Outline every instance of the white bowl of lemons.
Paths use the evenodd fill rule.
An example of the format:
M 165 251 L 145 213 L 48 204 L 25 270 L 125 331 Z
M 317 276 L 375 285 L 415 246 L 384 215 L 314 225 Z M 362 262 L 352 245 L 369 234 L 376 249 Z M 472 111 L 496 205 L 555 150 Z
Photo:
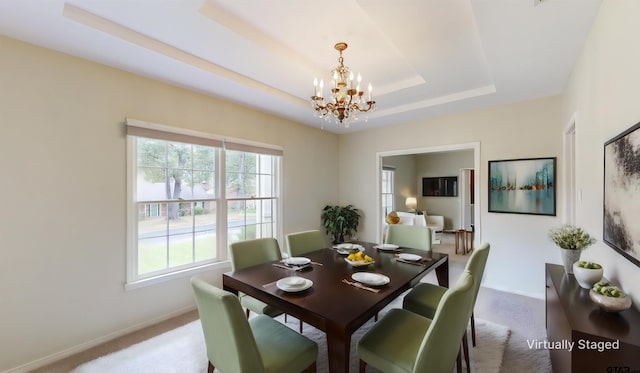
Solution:
M 364 266 L 371 265 L 369 264 L 375 263 L 374 262 L 373 258 L 367 255 L 360 251 L 356 252 L 348 255 L 345 259 L 346 262 L 355 267 Z
M 617 312 L 625 310 L 631 306 L 632 302 L 629 296 L 623 292 L 620 288 L 606 281 L 600 281 L 595 284 L 589 293 L 591 300 L 599 306 L 603 310 L 609 312 Z

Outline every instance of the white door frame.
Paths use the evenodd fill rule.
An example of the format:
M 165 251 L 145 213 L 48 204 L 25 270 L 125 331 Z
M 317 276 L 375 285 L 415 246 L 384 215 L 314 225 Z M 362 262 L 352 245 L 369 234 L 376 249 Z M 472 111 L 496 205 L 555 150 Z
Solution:
M 469 181 L 468 172 L 470 170 L 476 170 L 473 168 L 461 168 L 459 171 L 459 180 L 458 187 L 460 194 L 460 218 L 459 227 L 466 230 L 469 230 L 465 220 L 466 212 L 466 208 L 469 203 L 470 195 L 468 185 Z M 475 195 L 475 188 L 477 181 L 474 174 L 474 197 Z M 474 219 L 475 217 L 475 200 L 474 202 Z M 474 226 L 475 229 L 475 223 Z
M 475 230 L 474 239 L 474 245 L 482 241 L 482 234 L 480 213 L 481 209 L 480 188 L 481 173 L 480 162 L 480 142 L 469 142 L 471 143 L 454 144 L 419 148 L 403 149 L 379 152 L 376 153 L 376 197 L 377 195 L 376 209 L 377 221 L 382 222 L 386 218 L 382 216 L 381 209 L 380 189 L 381 181 L 382 158 L 390 156 L 444 152 L 462 150 L 473 150 L 474 156 L 475 181 L 474 190 L 476 198 L 474 212 L 474 226 Z M 381 224 L 377 224 L 377 228 L 376 237 L 381 237 L 383 228 Z
M 576 141 L 577 113 L 574 113 L 565 128 L 563 134 L 563 153 L 564 157 L 563 166 L 563 175 L 562 179 L 565 181 L 563 188 L 564 206 L 563 222 L 566 224 L 576 225 L 576 212 L 580 197 L 580 193 L 576 189 Z

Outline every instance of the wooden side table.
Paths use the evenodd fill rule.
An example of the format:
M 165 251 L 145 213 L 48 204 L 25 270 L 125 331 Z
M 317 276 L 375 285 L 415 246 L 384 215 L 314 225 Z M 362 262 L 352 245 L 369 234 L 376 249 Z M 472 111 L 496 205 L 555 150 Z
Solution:
M 455 231 L 455 254 L 458 254 L 459 250 L 461 251 L 463 255 L 466 254 L 466 245 L 467 247 L 466 241 L 467 237 L 466 230 L 462 229 L 459 229 Z
M 464 256 L 465 255 L 473 251 L 474 247 L 474 231 L 472 225 L 472 230 L 459 229 L 455 231 L 455 254 L 457 254 L 460 250 Z
M 474 249 L 474 237 L 475 231 L 474 224 L 470 224 L 471 229 L 470 231 L 466 231 L 466 253 L 471 253 Z
M 601 310 L 591 300 L 588 294 L 590 290 L 581 288 L 572 274 L 566 274 L 563 266 L 545 263 L 546 287 L 546 323 L 548 342 L 557 347 L 549 349 L 553 372 L 640 372 L 640 313 L 634 307 L 617 313 L 609 313 Z M 546 348 L 543 344 L 532 348 Z

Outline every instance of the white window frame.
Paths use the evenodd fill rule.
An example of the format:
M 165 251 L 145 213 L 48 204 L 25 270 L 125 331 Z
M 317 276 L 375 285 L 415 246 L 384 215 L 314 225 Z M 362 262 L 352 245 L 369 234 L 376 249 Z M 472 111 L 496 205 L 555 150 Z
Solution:
M 186 139 L 180 142 L 191 143 L 188 139 L 201 139 L 210 140 L 214 142 L 218 141 L 223 146 L 216 149 L 216 158 L 215 183 L 218 194 L 214 198 L 216 205 L 216 226 L 221 228 L 216 229 L 216 260 L 193 263 L 168 269 L 156 275 L 138 275 L 138 204 L 136 200 L 137 190 L 137 158 L 136 139 L 145 135 L 127 135 L 127 256 L 125 289 L 130 290 L 159 283 L 181 277 L 192 276 L 198 273 L 214 270 L 223 271 L 230 269 L 227 246 L 227 201 L 225 193 L 225 148 L 229 147 L 235 150 L 272 155 L 278 155 L 274 172 L 275 180 L 275 222 L 274 237 L 281 242 L 282 236 L 282 197 L 281 188 L 283 175 L 282 170 L 282 159 L 283 151 L 281 147 L 253 142 L 241 139 L 229 138 L 127 118 L 126 123 L 128 131 L 132 128 L 134 133 L 139 130 L 143 132 L 147 130 L 167 133 Z
M 383 211 L 380 211 L 384 219 L 385 215 L 384 206 L 382 202 L 384 196 L 391 195 L 391 199 L 392 203 L 391 206 L 391 210 L 386 212 L 387 214 L 395 209 L 395 168 L 388 166 L 383 166 L 381 173 L 381 177 L 380 179 L 382 182 L 384 178 L 382 175 L 386 172 L 390 172 L 392 176 L 391 177 L 390 186 L 391 190 L 389 194 L 389 192 L 385 192 L 383 183 L 381 183 L 380 188 L 380 195 L 381 207 Z

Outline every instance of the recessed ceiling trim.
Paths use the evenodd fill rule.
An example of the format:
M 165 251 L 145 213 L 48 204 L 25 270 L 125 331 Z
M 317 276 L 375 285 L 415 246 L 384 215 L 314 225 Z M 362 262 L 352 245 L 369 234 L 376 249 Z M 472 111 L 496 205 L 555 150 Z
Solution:
M 496 93 L 496 89 L 494 85 L 489 85 L 484 87 L 458 92 L 452 94 L 429 99 L 398 106 L 392 107 L 388 109 L 376 111 L 369 115 L 369 119 L 383 117 L 391 115 L 425 108 L 462 100 L 485 95 Z
M 308 107 L 307 101 L 276 88 L 265 84 L 216 64 L 197 56 L 163 42 L 140 33 L 127 27 L 114 22 L 71 4 L 65 2 L 63 10 L 63 16 L 81 24 L 106 33 L 117 38 L 127 41 L 134 44 L 205 71 L 218 75 L 240 84 L 263 92 L 295 104 L 301 106 Z
M 322 71 L 323 69 L 312 61 L 275 39 L 269 36 L 264 32 L 252 26 L 232 13 L 219 6 L 212 0 L 206 0 L 198 10 L 200 13 L 214 22 L 222 25 L 248 40 L 264 49 L 269 51 L 275 55 L 284 56 L 285 60 L 293 61 L 297 64 L 303 64 L 313 71 Z

